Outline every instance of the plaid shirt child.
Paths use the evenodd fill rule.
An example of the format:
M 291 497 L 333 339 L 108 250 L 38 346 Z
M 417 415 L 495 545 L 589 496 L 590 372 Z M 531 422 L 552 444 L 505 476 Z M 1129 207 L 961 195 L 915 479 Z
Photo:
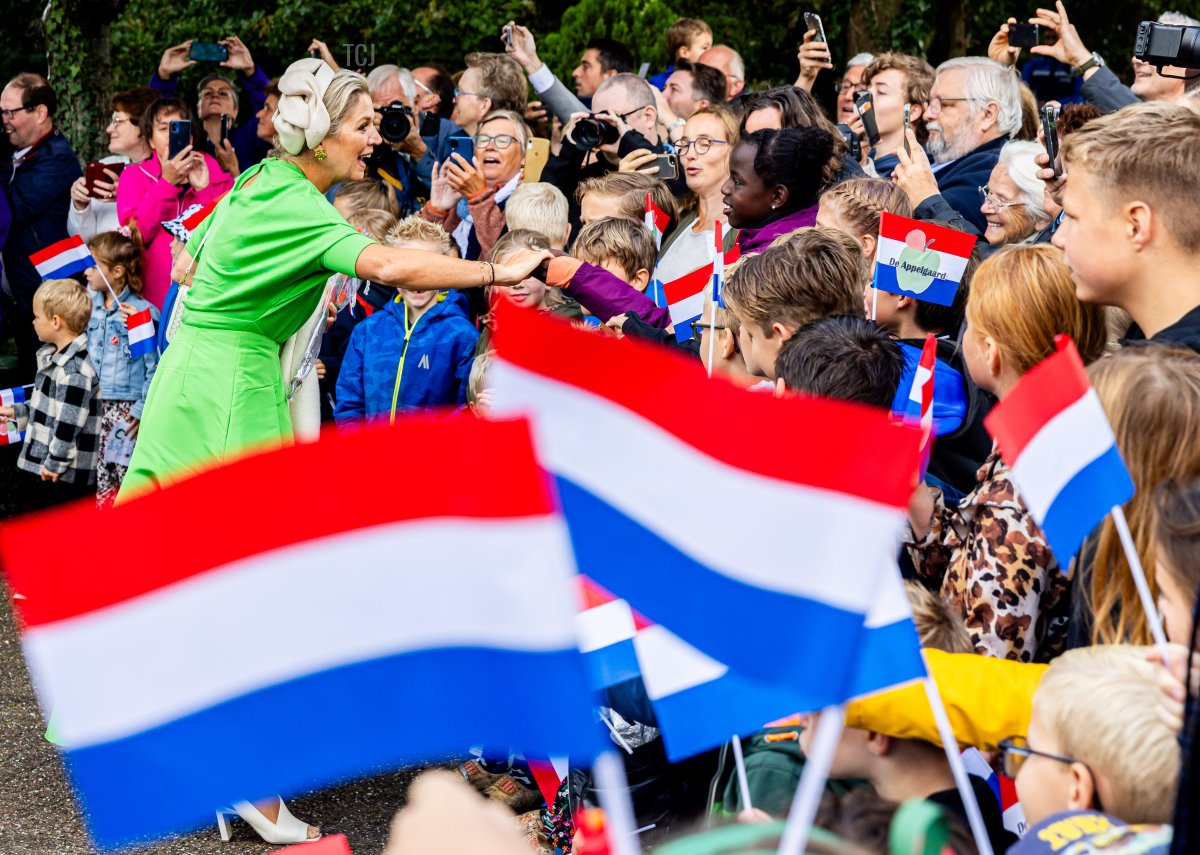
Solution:
M 18 428 L 27 432 L 17 465 L 20 469 L 36 474 L 44 467 L 68 483 L 91 483 L 95 480 L 100 428 L 100 386 L 98 377 L 88 357 L 86 332 L 76 337 L 59 353 L 52 344 L 44 345 L 37 353 L 38 371 L 30 401 L 14 405 Z

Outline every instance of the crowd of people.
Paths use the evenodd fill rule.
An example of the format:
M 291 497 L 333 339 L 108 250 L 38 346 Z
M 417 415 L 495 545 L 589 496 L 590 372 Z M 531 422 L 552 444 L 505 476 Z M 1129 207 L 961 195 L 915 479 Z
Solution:
M 547 313 L 594 332 L 667 346 L 748 394 L 825 396 L 904 414 L 926 337 L 936 339 L 933 450 L 897 551 L 931 669 L 950 706 L 957 739 L 1015 782 L 1025 823 L 1013 824 L 982 777 L 975 786 L 994 852 L 1039 853 L 1107 834 L 1108 852 L 1195 852 L 1195 633 L 1200 577 L 1200 296 L 1200 88 L 1191 71 L 1134 61 L 1131 88 L 1086 47 L 1060 1 L 1030 18 L 1049 37 L 1023 54 L 1000 21 L 987 54 L 931 63 L 904 53 L 859 54 L 839 64 L 816 27 L 803 36 L 794 85 L 748 89 L 746 60 L 699 19 L 680 19 L 665 32 L 666 68 L 647 76 L 627 46 L 599 37 L 587 44 L 568 86 L 538 57 L 535 33 L 514 20 L 501 31 L 495 52 L 467 54 L 460 69 L 382 63 L 365 75 L 340 67 L 323 41 L 273 79 L 238 37 L 223 39 L 228 58 L 188 88 L 191 42 L 166 48 L 146 87 L 112 94 L 108 156 L 85 172 L 55 120 L 60 104 L 46 78 L 23 72 L 0 92 L 0 115 L 14 158 L 0 180 L 0 223 L 5 291 L 15 309 L 20 378 L 33 392 L 0 411 L 23 431 L 21 504 L 33 510 L 89 496 L 101 507 L 245 453 L 313 435 L 323 421 L 338 429 L 440 406 L 486 416 L 497 301 Z M 1063 333 L 1074 339 L 1137 489 L 1124 512 L 1172 645 L 1163 663 L 1113 520 L 1102 523 L 1072 561 L 1056 558 L 983 420 L 1043 358 Z M 946 852 L 973 853 L 964 807 L 927 705 L 906 689 L 851 703 L 818 824 L 837 835 L 814 842 L 832 852 L 918 851 L 888 848 L 906 804 L 931 803 L 950 830 Z M 606 692 L 602 716 L 624 750 L 637 824 L 658 841 L 714 812 L 750 825 L 786 814 L 816 719 L 780 722 L 743 742 L 752 811 L 723 751 L 669 764 L 646 692 L 637 679 Z M 459 766 L 461 781 L 510 808 L 523 834 L 496 833 L 495 850 L 571 852 L 576 812 L 597 796 L 585 769 L 571 769 L 555 798 L 545 799 L 521 755 L 483 745 Z M 872 287 L 883 214 L 932 222 L 978 239 L 950 306 Z M 673 318 L 662 288 L 711 263 L 718 228 L 733 261 L 719 302 L 710 288 L 698 319 Z M 320 833 L 274 801 L 237 810 L 267 842 L 301 842 Z M 95 263 L 76 279 L 42 279 L 29 256 L 77 234 Z M 454 798 L 455 781 L 436 778 L 415 790 L 414 812 Z M 158 337 L 148 350 L 131 320 L 148 312 Z M 834 116 L 813 95 L 836 77 Z M 750 851 L 779 829 L 766 824 L 741 843 Z M 1200 28 L 1200 21 L 1166 12 L 1161 23 Z

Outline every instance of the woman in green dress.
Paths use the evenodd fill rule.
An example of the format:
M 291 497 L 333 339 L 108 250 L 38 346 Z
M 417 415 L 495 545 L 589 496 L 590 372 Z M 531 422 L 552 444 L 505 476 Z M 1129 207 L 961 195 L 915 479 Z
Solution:
M 322 195 L 335 183 L 363 178 L 369 153 L 380 142 L 365 78 L 350 71 L 335 72 L 321 60 L 306 59 L 293 63 L 280 81 L 280 101 L 274 120 L 281 154 L 247 170 L 192 237 L 171 271 L 174 280 L 190 286 L 180 326 L 162 360 L 148 394 L 136 447 L 120 497 L 181 479 L 250 450 L 270 449 L 290 441 L 291 429 L 279 349 L 314 313 L 331 272 L 410 289 L 443 289 L 519 283 L 543 260 L 544 254 L 526 250 L 503 265 L 456 260 L 433 253 L 385 247 L 359 234 Z

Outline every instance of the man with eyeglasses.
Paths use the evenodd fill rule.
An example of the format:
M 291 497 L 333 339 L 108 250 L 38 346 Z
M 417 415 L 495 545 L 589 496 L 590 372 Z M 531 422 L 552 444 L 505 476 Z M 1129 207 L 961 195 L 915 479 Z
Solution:
M 269 150 L 269 145 L 259 138 L 257 114 L 265 104 L 269 79 L 264 71 L 256 63 L 246 45 L 235 35 L 218 41 L 228 49 L 228 58 L 217 65 L 237 72 L 250 103 L 252 118 L 243 124 L 237 124 L 240 105 L 239 93 L 231 80 L 219 73 L 210 73 L 202 79 L 197 89 L 196 116 L 205 129 L 199 149 L 218 160 L 226 171 L 235 176 L 261 160 Z M 192 39 L 164 50 L 158 67 L 150 79 L 150 87 L 165 97 L 176 95 L 179 73 L 197 63 L 188 57 Z M 221 146 L 221 116 L 227 116 L 230 123 L 229 142 Z
M 0 94 L 0 116 L 6 136 L 14 151 L 11 162 L 0 168 L 0 176 L 7 205 L 0 212 L 0 238 L 3 242 L 3 272 L 16 305 L 18 320 L 15 331 L 18 350 L 20 383 L 32 380 L 36 372 L 36 353 L 39 343 L 33 331 L 33 295 L 42 280 L 29 259 L 30 255 L 68 236 L 67 219 L 71 185 L 82 175 L 79 162 L 69 142 L 55 125 L 56 94 L 44 77 L 31 73 L 22 73 L 11 79 Z M 8 231 L 7 239 L 3 241 L 3 231 Z M 7 228 L 11 216 L 11 230 Z
M 925 118 L 928 158 L 920 149 L 910 130 L 909 151 L 897 150 L 900 161 L 892 177 L 906 193 L 919 219 L 950 219 L 943 204 L 971 223 L 981 235 L 987 228 L 986 218 L 979 208 L 979 188 L 986 185 L 1003 147 L 1021 128 L 1021 108 L 1019 87 L 1015 72 L 985 57 L 961 57 L 944 62 L 937 69 Z
M 473 136 L 477 130 L 480 120 L 490 112 L 498 110 L 510 110 L 524 116 L 528 92 L 525 79 L 517 62 L 508 55 L 496 53 L 470 53 L 465 58 L 467 67 L 460 77 L 455 93 L 454 110 L 450 119 L 466 134 Z
M 862 82 L 866 68 L 874 62 L 875 58 L 871 53 L 859 53 L 850 58 L 842 78 L 835 83 L 837 99 L 837 123 L 847 123 L 855 117 L 854 96 L 868 87 Z M 794 85 L 811 93 L 818 75 L 822 69 L 833 69 L 828 43 L 816 39 L 816 30 L 810 30 L 805 33 L 798 54 L 800 73 Z

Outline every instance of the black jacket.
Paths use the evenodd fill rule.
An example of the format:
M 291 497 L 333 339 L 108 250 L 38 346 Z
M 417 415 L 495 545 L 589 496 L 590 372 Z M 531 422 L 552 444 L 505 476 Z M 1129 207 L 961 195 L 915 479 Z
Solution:
M 1173 324 L 1160 331 L 1148 340 L 1153 343 L 1174 345 L 1190 349 L 1200 354 L 1200 305 L 1188 312 Z M 1145 335 L 1135 323 L 1129 330 L 1123 342 L 1141 342 L 1146 341 Z
M 981 145 L 965 155 L 947 164 L 935 173 L 940 193 L 951 207 L 974 225 L 980 235 L 986 227 L 986 220 L 980 209 L 982 202 L 979 189 L 987 184 L 992 170 L 998 161 L 1000 150 L 1010 139 L 1004 135 Z
M 1123 84 L 1112 70 L 1103 66 L 1083 82 L 1081 91 L 1085 98 L 1092 103 L 1104 113 L 1109 113 L 1141 101 L 1129 88 Z

